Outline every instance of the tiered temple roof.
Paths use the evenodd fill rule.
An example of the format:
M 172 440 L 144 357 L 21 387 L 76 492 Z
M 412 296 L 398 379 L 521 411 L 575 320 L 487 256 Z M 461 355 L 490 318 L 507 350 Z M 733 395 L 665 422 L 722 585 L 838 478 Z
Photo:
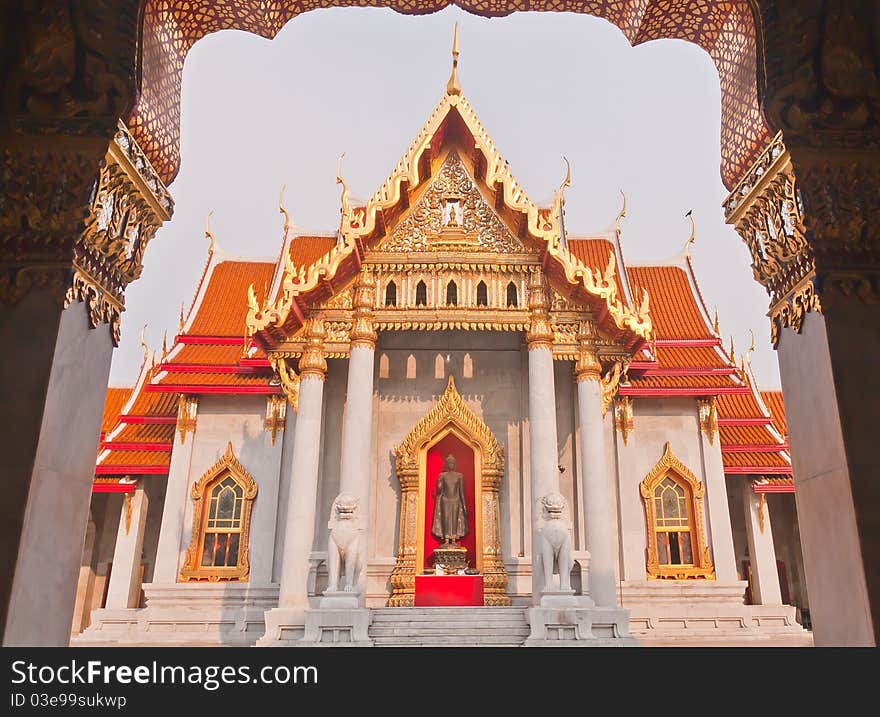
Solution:
M 590 237 L 568 236 L 564 226 L 564 188 L 570 183 L 568 174 L 548 207 L 535 206 L 521 188 L 459 86 L 454 64 L 447 91 L 388 178 L 363 206 L 352 206 L 344 179 L 339 230 L 324 233 L 304 232 L 292 227 L 286 211 L 282 247 L 277 259 L 234 258 L 215 248 L 212 233 L 208 260 L 191 307 L 169 351 L 163 346 L 161 359 L 145 354 L 138 381 L 124 401 L 119 389 L 109 390 L 96 475 L 123 485 L 134 475 L 167 474 L 178 411 L 184 409 L 182 397 L 212 394 L 282 394 L 265 351 L 296 333 L 312 308 L 336 294 L 357 276 L 367 253 L 376 250 L 426 191 L 448 152 L 465 165 L 491 209 L 540 265 L 555 289 L 568 300 L 592 311 L 600 331 L 633 356 L 620 395 L 650 399 L 673 397 L 716 398 L 724 467 L 731 473 L 791 475 L 780 396 L 770 401 L 775 414 L 770 413 L 745 363 L 738 368 L 733 357 L 724 351 L 716 323 L 709 318 L 693 269 L 688 248 L 667 262 L 626 266 L 620 240 L 620 220 L 625 214 L 625 203 L 612 228 Z

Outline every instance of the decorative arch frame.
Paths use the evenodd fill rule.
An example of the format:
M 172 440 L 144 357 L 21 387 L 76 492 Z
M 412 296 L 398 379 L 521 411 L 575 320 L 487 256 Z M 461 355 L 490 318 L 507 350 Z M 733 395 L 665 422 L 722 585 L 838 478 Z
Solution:
M 444 392 L 437 403 L 411 430 L 395 450 L 396 474 L 401 486 L 401 504 L 397 561 L 391 575 L 392 594 L 388 602 L 389 607 L 410 607 L 414 605 L 417 567 L 424 564 L 424 532 L 426 485 L 426 456 L 429 449 L 451 433 L 473 449 L 475 459 L 475 525 L 477 552 L 476 556 L 477 568 L 483 574 L 484 606 L 506 606 L 511 604 L 507 591 L 507 577 L 502 558 L 499 489 L 504 470 L 503 449 L 489 428 L 466 404 L 456 389 L 454 378 L 450 375 Z
M 647 475 L 640 485 L 640 493 L 645 503 L 647 548 L 647 559 L 646 570 L 648 579 L 715 579 L 715 572 L 705 534 L 702 505 L 705 492 L 703 483 L 674 455 L 667 440 L 663 456 Z M 668 476 L 684 487 L 687 493 L 687 504 L 694 562 L 693 566 L 675 565 L 660 565 L 656 539 L 657 517 L 654 502 L 654 490 Z
M 192 487 L 191 491 L 194 507 L 191 539 L 179 577 L 180 582 L 208 581 L 213 582 L 227 581 L 246 582 L 249 577 L 249 532 L 253 503 L 258 491 L 257 483 L 249 472 L 243 467 L 234 454 L 230 441 L 224 453 L 218 461 L 206 471 Z M 237 565 L 228 567 L 201 566 L 201 557 L 207 519 L 207 508 L 211 490 L 229 475 L 243 490 L 243 500 Z

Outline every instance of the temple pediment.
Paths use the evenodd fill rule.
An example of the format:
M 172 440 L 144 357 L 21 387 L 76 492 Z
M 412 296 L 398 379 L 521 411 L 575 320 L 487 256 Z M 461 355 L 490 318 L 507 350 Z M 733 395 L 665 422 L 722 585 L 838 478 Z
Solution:
M 457 152 L 452 150 L 447 155 L 440 168 L 412 208 L 376 247 L 378 252 L 420 252 L 449 251 L 509 253 L 523 253 L 528 251 L 524 244 L 517 239 L 488 202 Z

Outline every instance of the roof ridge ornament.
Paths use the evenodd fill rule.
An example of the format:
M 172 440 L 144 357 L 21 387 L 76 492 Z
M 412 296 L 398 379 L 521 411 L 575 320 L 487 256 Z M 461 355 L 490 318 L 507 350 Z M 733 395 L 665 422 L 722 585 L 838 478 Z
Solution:
M 621 227 L 620 223 L 622 219 L 626 218 L 627 214 L 627 205 L 626 196 L 623 190 L 619 189 L 622 199 L 622 206 L 615 218 L 614 225 L 615 230 L 618 235 L 621 233 Z
M 459 55 L 458 34 L 458 24 L 456 21 L 454 28 L 452 51 L 452 58 L 453 58 L 451 74 L 447 83 L 446 91 L 447 95 L 461 95 L 461 88 L 457 74 L 458 59 Z
M 210 220 L 213 213 L 213 209 L 207 213 L 205 224 L 205 238 L 209 239 L 209 256 L 212 255 L 215 249 L 215 238 L 213 234 L 210 229 Z
M 279 200 L 279 213 L 283 214 L 284 216 L 283 236 L 286 239 L 290 225 L 290 216 L 284 205 L 284 193 L 286 188 L 286 184 L 282 184 L 280 189 Z
M 692 209 L 687 212 L 685 216 L 690 219 L 691 225 L 691 232 L 689 237 L 685 245 L 683 250 L 683 254 L 688 258 L 690 258 L 690 245 L 695 243 L 695 221 L 693 217 L 693 211 Z

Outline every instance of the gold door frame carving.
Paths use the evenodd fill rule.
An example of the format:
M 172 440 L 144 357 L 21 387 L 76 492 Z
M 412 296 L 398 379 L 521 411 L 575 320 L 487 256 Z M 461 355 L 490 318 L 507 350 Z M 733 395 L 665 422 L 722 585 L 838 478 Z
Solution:
M 392 593 L 388 603 L 389 607 L 410 607 L 414 605 L 416 574 L 421 572 L 424 561 L 424 546 L 426 479 L 426 454 L 430 448 L 448 435 L 453 434 L 473 449 L 475 460 L 475 520 L 477 569 L 483 574 L 484 606 L 510 606 L 510 599 L 507 593 L 507 577 L 502 558 L 499 490 L 504 468 L 503 450 L 489 428 L 466 404 L 458 392 L 451 374 L 445 391 L 435 406 L 418 422 L 395 450 L 396 473 L 401 486 L 400 519 L 397 561 L 391 575 Z

